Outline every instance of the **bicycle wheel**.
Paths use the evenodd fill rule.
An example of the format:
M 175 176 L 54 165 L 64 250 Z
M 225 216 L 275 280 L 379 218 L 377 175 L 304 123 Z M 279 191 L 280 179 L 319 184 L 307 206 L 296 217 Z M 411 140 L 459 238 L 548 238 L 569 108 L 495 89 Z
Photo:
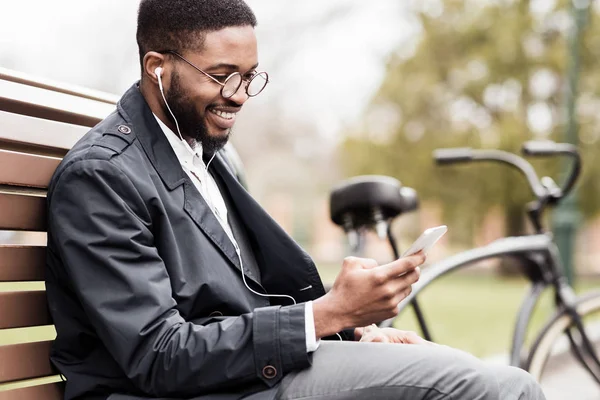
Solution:
M 568 336 L 569 331 L 575 339 L 576 350 L 585 353 L 585 347 L 578 337 L 577 331 L 572 317 L 564 311 L 558 311 L 545 326 L 532 345 L 528 358 L 524 366 L 537 381 L 543 383 L 545 377 L 551 376 L 553 372 L 565 367 L 570 362 L 569 357 L 574 361 L 574 365 L 586 371 L 580 373 L 588 376 L 591 382 L 598 382 L 600 375 L 596 366 L 588 356 L 588 364 L 592 369 L 593 375 L 589 374 L 585 366 L 578 357 Z M 576 304 L 576 308 L 583 321 L 587 334 L 598 356 L 600 353 L 600 291 L 594 291 L 578 297 Z

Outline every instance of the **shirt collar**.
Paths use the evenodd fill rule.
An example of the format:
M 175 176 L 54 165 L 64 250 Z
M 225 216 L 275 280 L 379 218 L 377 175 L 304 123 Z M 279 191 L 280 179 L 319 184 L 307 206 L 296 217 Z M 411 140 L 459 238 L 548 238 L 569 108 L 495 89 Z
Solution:
M 182 163 L 187 160 L 189 162 L 193 164 L 195 156 L 198 160 L 202 160 L 203 152 L 201 143 L 197 143 L 193 149 L 186 140 L 181 140 L 178 134 L 174 133 L 163 121 L 154 114 L 153 114 L 180 162 Z

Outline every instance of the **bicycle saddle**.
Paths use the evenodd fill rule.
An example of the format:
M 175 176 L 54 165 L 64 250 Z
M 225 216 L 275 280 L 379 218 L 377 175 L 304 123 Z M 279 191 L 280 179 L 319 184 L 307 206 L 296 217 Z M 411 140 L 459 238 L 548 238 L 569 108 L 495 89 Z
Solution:
M 364 226 L 369 227 L 374 225 L 381 221 L 392 219 L 401 214 L 412 211 L 418 208 L 418 197 L 414 189 L 404 186 L 397 180 L 388 176 L 368 175 L 354 177 L 341 182 L 333 188 L 330 194 L 330 215 L 333 222 L 347 230 L 356 229 Z

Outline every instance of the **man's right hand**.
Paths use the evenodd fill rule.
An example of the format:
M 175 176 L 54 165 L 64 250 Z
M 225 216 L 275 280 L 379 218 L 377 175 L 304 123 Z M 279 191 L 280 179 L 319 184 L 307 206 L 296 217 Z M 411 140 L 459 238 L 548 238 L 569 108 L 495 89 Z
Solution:
M 388 264 L 378 265 L 375 260 L 353 257 L 349 257 L 344 260 L 341 271 L 335 281 L 331 290 L 325 295 L 313 302 L 313 311 L 315 322 L 315 329 L 317 338 L 328 336 L 347 328 L 369 325 L 396 316 L 398 304 L 411 293 L 413 284 L 419 279 L 420 273 L 418 266 L 424 263 L 425 257 L 422 253 L 398 259 Z

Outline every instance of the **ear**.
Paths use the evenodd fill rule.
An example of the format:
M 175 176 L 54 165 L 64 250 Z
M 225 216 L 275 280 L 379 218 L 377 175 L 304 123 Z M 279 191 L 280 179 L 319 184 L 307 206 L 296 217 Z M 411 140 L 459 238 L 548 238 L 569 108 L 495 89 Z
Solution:
M 142 63 L 142 67 L 143 78 L 147 79 L 157 85 L 158 85 L 158 80 L 157 76 L 155 72 L 156 68 L 161 67 L 162 71 L 161 79 L 168 75 L 166 69 L 167 67 L 165 61 L 165 55 L 154 51 L 149 51 L 151 52 L 146 53 L 143 59 Z

